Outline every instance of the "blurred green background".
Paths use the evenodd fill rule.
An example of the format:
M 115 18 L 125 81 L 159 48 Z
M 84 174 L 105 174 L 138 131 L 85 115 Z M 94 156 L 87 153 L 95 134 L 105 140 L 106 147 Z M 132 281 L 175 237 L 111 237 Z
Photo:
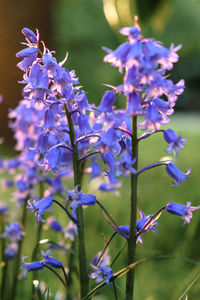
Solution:
M 122 26 L 133 25 L 133 16 L 138 15 L 144 37 L 153 37 L 163 42 L 168 48 L 172 42 L 176 45 L 183 44 L 179 52 L 180 60 L 176 65 L 172 73 L 173 80 L 185 79 L 187 88 L 182 96 L 178 100 L 175 114 L 172 119 L 170 127 L 188 139 L 185 150 L 179 152 L 176 162 L 182 171 L 191 167 L 192 171 L 188 180 L 178 187 L 172 188 L 171 180 L 162 168 L 156 168 L 142 175 L 139 180 L 139 206 L 146 214 L 153 213 L 162 206 L 171 201 L 183 203 L 190 201 L 197 206 L 200 200 L 199 176 L 200 120 L 200 103 L 199 99 L 200 91 L 200 41 L 199 37 L 200 19 L 200 0 L 140 0 L 136 1 L 120 0 L 57 0 L 30 1 L 20 0 L 15 2 L 4 0 L 0 0 L 0 37 L 1 41 L 0 54 L 0 92 L 4 98 L 1 108 L 1 117 L 0 136 L 4 136 L 7 143 L 13 144 L 12 135 L 7 128 L 7 113 L 8 107 L 15 107 L 21 98 L 21 89 L 16 81 L 21 80 L 22 74 L 16 68 L 17 60 L 14 54 L 21 49 L 20 41 L 24 40 L 20 32 L 22 27 L 38 28 L 48 48 L 56 50 L 58 61 L 63 59 L 67 50 L 69 56 L 66 67 L 75 70 L 80 82 L 87 94 L 90 103 L 99 103 L 102 95 L 105 90 L 104 83 L 115 85 L 120 83 L 122 78 L 116 69 L 103 62 L 104 53 L 102 46 L 114 49 L 124 40 L 118 33 L 118 29 Z M 199 261 L 200 245 L 200 220 L 198 210 L 190 225 L 182 226 L 183 220 L 177 217 L 163 214 L 158 225 L 159 236 L 151 232 L 144 235 L 144 245 L 138 245 L 137 254 L 138 259 L 145 257 L 171 255 L 175 258 L 153 260 L 139 265 L 136 270 L 136 282 L 135 299 L 143 300 L 178 299 L 187 287 L 200 273 Z M 111 213 L 118 224 L 127 224 L 129 193 L 129 180 L 122 180 L 122 186 L 118 195 L 97 192 L 97 184 L 89 185 L 86 177 L 83 188 L 85 192 L 96 192 L 99 199 Z M 104 220 L 99 209 L 95 207 L 89 208 L 85 211 L 87 223 L 87 247 L 89 259 L 104 246 L 104 234 L 107 239 L 112 231 Z M 166 144 L 160 135 L 155 135 L 147 140 L 141 142 L 139 150 L 139 163 L 141 168 L 160 159 L 165 153 Z M 49 275 L 46 270 L 41 272 L 40 279 L 47 278 L 53 292 L 61 288 L 54 279 L 53 275 Z M 26 292 L 31 283 L 29 279 L 24 286 L 24 281 L 20 282 L 18 299 L 28 299 Z M 188 294 L 190 300 L 200 299 L 200 286 L 198 280 Z M 23 252 L 30 257 L 32 249 L 29 244 L 34 243 L 34 236 L 27 234 Z M 122 238 L 116 238 L 113 242 L 110 253 L 116 253 L 124 242 Z M 95 299 L 113 299 L 112 289 L 105 288 L 102 296 Z M 123 299 L 124 278 L 117 281 L 119 299 Z M 126 264 L 126 258 L 123 254 L 113 270 L 118 270 Z M 28 226 L 30 232 L 36 221 L 32 214 L 28 212 L 29 221 Z M 1 196 L 2 202 L 11 198 L 7 191 L 2 191 Z M 7 147 L 1 150 L 3 156 L 11 149 Z M 61 215 L 57 212 L 58 221 L 66 222 Z M 49 233 L 43 232 L 43 238 L 47 237 Z M 185 260 L 186 257 L 192 259 L 194 263 Z

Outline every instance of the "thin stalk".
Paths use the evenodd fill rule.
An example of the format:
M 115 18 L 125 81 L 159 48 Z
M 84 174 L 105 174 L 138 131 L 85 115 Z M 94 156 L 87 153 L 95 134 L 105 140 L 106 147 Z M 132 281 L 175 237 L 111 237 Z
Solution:
M 36 245 L 38 245 L 41 238 L 43 224 L 44 223 L 40 222 L 37 227 L 36 240 Z M 40 181 L 39 184 L 39 197 L 40 199 L 43 198 L 44 192 L 44 185 L 43 181 Z M 32 281 L 36 279 L 37 279 L 38 273 L 37 271 L 36 271 L 32 273 Z M 34 300 L 34 285 L 32 285 L 31 300 Z M 34 257 L 33 256 L 33 261 L 37 260 L 38 254 L 38 253 L 36 250 Z
M 66 290 L 67 288 L 67 287 L 64 280 L 63 279 L 54 269 L 47 265 L 45 265 L 43 266 L 50 270 L 52 271 L 50 272 L 53 272 L 58 278 L 61 282 L 65 288 Z
M 84 229 L 83 209 L 80 205 L 77 209 L 77 217 L 80 225 L 78 227 L 78 239 L 79 259 L 79 263 L 80 285 L 80 297 L 81 299 L 88 294 L 88 276 L 86 258 L 85 244 Z M 67 105 L 64 105 L 64 107 L 66 115 L 68 122 L 70 139 L 71 147 L 75 150 L 72 154 L 73 167 L 74 175 L 74 187 L 81 184 L 81 173 L 79 159 L 78 147 L 76 143 L 75 142 L 75 134 L 72 117 L 69 111 L 68 110 Z
M 112 286 L 113 284 L 113 288 L 115 299 L 116 300 L 118 300 L 118 298 L 116 286 L 115 282 L 113 279 Z
M 19 268 L 21 260 L 21 252 L 22 248 L 23 238 L 18 243 L 18 251 L 16 259 L 15 268 L 13 274 L 14 274 L 13 279 L 14 277 L 13 284 L 11 294 L 11 299 L 13 300 L 15 299 L 17 286 L 18 280 L 18 276 Z M 21 224 L 24 230 L 25 227 L 26 219 L 26 215 L 27 209 L 26 209 L 28 198 L 29 200 L 29 196 L 28 195 L 24 202 L 22 215 L 21 218 Z
M 131 173 L 131 187 L 130 208 L 130 230 L 128 242 L 128 265 L 132 264 L 135 260 L 136 244 L 136 232 L 137 210 L 137 183 L 138 175 L 133 173 Z M 138 151 L 137 130 L 137 116 L 133 116 L 132 119 L 132 139 L 131 137 L 132 145 L 132 159 L 135 159 L 135 163 L 133 166 L 137 172 L 138 164 Z M 132 300 L 133 298 L 134 282 L 134 268 L 127 273 L 126 282 L 126 291 L 125 300 Z

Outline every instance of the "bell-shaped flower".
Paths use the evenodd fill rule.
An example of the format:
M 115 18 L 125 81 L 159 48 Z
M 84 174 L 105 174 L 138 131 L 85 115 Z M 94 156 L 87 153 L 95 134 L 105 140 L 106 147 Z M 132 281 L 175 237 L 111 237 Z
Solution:
M 16 57 L 23 58 L 23 60 L 17 64 L 17 67 L 22 70 L 26 72 L 27 72 L 33 63 L 36 59 L 39 49 L 35 47 L 29 47 L 20 51 L 15 55 L 18 56 Z
M 128 95 L 127 109 L 126 111 L 127 115 L 131 117 L 135 115 L 142 114 L 142 108 L 141 99 L 138 93 L 134 92 Z
M 186 139 L 182 139 L 182 135 L 181 135 L 178 137 L 176 133 L 172 129 L 168 129 L 163 132 L 163 136 L 166 142 L 168 143 L 169 147 L 169 148 L 164 151 L 169 152 L 173 151 L 176 158 L 177 154 L 177 150 L 180 149 L 184 149 L 185 145 Z
M 100 264 L 96 266 L 92 264 L 89 265 L 92 267 L 92 271 L 89 275 L 89 278 L 96 279 L 96 283 L 98 283 L 104 280 L 110 287 L 110 280 L 114 275 L 111 268 L 105 265 L 104 261 L 103 263 Z
M 46 128 L 54 128 L 55 124 L 55 114 L 52 108 L 50 107 L 46 109 L 44 113 L 44 122 L 43 127 Z
M 24 277 L 26 280 L 26 276 L 27 272 L 32 271 L 42 270 L 44 266 L 43 262 L 38 261 L 30 263 L 25 263 L 24 260 L 26 257 L 22 258 L 22 265 L 21 269 L 26 271 L 24 273 Z
M 20 225 L 17 223 L 10 223 L 9 225 L 5 226 L 5 230 L 1 236 L 3 238 L 8 238 L 13 242 L 21 241 L 22 239 L 22 235 L 23 237 L 25 233 L 20 229 Z
M 17 256 L 18 250 L 18 243 L 12 243 L 10 244 L 6 247 L 4 252 L 6 257 L 9 259 L 11 259 Z
M 62 268 L 63 265 L 62 264 L 60 261 L 50 256 L 51 252 L 52 251 L 48 250 L 45 252 L 42 251 L 42 255 L 44 259 L 42 262 L 44 265 L 49 265 L 55 268 Z
M 52 229 L 57 232 L 61 232 L 62 231 L 62 227 L 61 224 L 52 217 L 51 217 L 47 219 L 47 223 L 51 229 Z
M 92 132 L 92 130 L 89 124 L 89 119 L 88 115 L 81 114 L 78 118 L 78 124 L 81 136 L 82 135 L 84 135 Z
M 99 113 L 106 112 L 104 113 L 108 112 L 112 112 L 113 105 L 115 100 L 115 93 L 112 91 L 106 91 L 103 96 L 100 104 L 97 108 L 97 114 Z
M 172 163 L 168 163 L 165 169 L 166 169 L 166 170 L 170 177 L 172 177 L 175 181 L 176 182 L 172 184 L 175 186 L 176 186 L 182 182 L 184 180 L 188 179 L 188 176 L 186 175 L 190 174 L 190 169 L 185 173 L 181 172 L 177 166 Z
M 69 238 L 72 241 L 74 241 L 75 237 L 78 233 L 78 230 L 76 224 L 74 222 L 70 221 L 68 224 L 67 228 L 64 230 L 64 234 L 65 238 Z
M 38 43 L 38 39 L 34 32 L 31 30 L 25 27 L 22 29 L 22 32 L 29 41 L 34 43 Z
M 186 221 L 183 223 L 190 223 L 192 216 L 193 218 L 192 211 L 199 209 L 200 209 L 200 206 L 196 207 L 190 205 L 192 204 L 189 202 L 187 202 L 187 205 L 180 204 L 178 203 L 171 202 L 167 204 L 166 208 L 167 212 L 171 213 L 172 214 L 177 215 L 183 218 Z
M 44 219 L 43 221 L 42 217 L 44 213 L 53 203 L 53 198 L 54 198 L 53 194 L 49 194 L 48 196 L 38 201 L 35 200 L 31 201 L 29 200 L 27 205 L 27 209 L 28 209 L 34 212 L 37 220 L 39 222 L 44 222 Z
M 79 206 L 90 206 L 95 205 L 96 201 L 96 197 L 94 195 L 88 194 L 83 194 L 82 191 L 79 191 L 79 186 L 78 184 L 75 188 L 75 190 L 73 191 L 68 190 L 68 196 L 67 205 L 69 204 L 72 211 L 72 221 L 73 221 L 78 224 L 78 220 L 76 215 L 76 211 Z M 71 216 L 68 213 L 69 217 Z

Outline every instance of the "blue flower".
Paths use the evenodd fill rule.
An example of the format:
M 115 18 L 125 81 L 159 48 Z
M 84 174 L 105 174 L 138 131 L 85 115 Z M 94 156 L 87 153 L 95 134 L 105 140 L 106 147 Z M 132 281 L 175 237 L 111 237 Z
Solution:
M 51 217 L 47 219 L 47 223 L 54 231 L 58 232 L 62 231 L 62 227 L 58 221 L 57 221 L 52 217 Z
M 138 93 L 134 92 L 133 92 L 128 95 L 127 109 L 126 112 L 129 117 L 130 115 L 130 117 L 135 115 L 142 114 L 143 111 L 140 97 Z
M 196 207 L 191 206 L 191 203 L 189 202 L 187 202 L 187 205 L 176 203 L 171 202 L 167 204 L 166 208 L 167 212 L 171 213 L 172 214 L 177 215 L 183 218 L 186 221 L 183 223 L 190 223 L 191 219 L 193 215 L 192 216 L 192 211 L 194 211 L 198 209 L 200 209 L 200 206 Z
M 192 170 L 189 170 L 185 173 L 181 172 L 177 166 L 172 163 L 169 163 L 168 165 L 167 163 L 166 170 L 170 177 L 172 177 L 175 181 L 176 182 L 172 184 L 175 186 L 176 186 L 182 182 L 184 180 L 188 179 L 188 176 L 187 176 L 190 172 Z
M 89 265 L 92 267 L 93 271 L 89 274 L 89 278 L 95 279 L 96 277 L 96 283 L 98 283 L 104 280 L 110 287 L 110 280 L 114 275 L 111 268 L 105 265 L 105 263 L 104 262 L 97 266 L 96 266 L 92 264 Z
M 9 207 L 5 204 L 0 204 L 0 215 L 4 215 L 9 209 Z
M 45 265 L 49 265 L 55 268 L 62 268 L 63 265 L 62 264 L 60 261 L 50 256 L 51 252 L 52 251 L 48 250 L 45 252 L 42 251 L 42 255 L 44 258 L 45 259 L 41 262 Z
M 29 29 L 25 27 L 25 28 L 22 29 L 22 32 L 28 40 L 34 43 L 38 43 L 38 41 L 37 37 L 32 30 Z
M 16 243 L 12 243 L 10 244 L 6 247 L 4 252 L 6 257 L 9 259 L 16 257 L 18 252 L 18 244 Z
M 77 227 L 75 223 L 70 221 L 68 224 L 67 228 L 64 230 L 65 236 L 65 238 L 68 238 L 72 241 L 74 241 L 74 239 L 78 232 Z
M 35 47 L 30 47 L 22 50 L 17 53 L 16 56 L 20 58 L 23 58 L 23 60 L 19 63 L 17 65 L 20 69 L 24 71 L 28 71 L 30 67 L 36 59 L 39 49 Z
M 112 91 L 106 91 L 103 96 L 100 104 L 97 108 L 97 115 L 98 113 L 107 112 L 112 112 L 113 105 L 115 100 L 115 93 Z
M 11 223 L 7 226 L 5 226 L 5 232 L 0 236 L 4 238 L 8 237 L 12 242 L 21 241 L 22 237 L 25 234 L 23 233 L 25 232 L 21 231 L 20 226 L 18 223 Z
M 186 139 L 182 139 L 181 137 L 182 137 L 180 134 L 179 138 L 176 133 L 171 129 L 168 129 L 163 132 L 163 136 L 165 140 L 169 145 L 169 147 L 166 151 L 166 152 L 170 152 L 173 151 L 176 158 L 177 154 L 177 150 L 179 149 L 183 149 L 185 145 Z
M 82 191 L 78 191 L 79 187 L 79 185 L 78 184 L 75 188 L 75 190 L 73 191 L 68 190 L 68 197 L 67 204 L 69 204 L 72 211 L 73 216 L 72 217 L 72 221 L 76 221 L 78 225 L 77 215 L 76 217 L 76 211 L 79 206 L 90 206 L 95 205 L 96 201 L 96 197 L 94 195 L 88 194 L 83 194 Z
M 28 209 L 34 212 L 36 216 L 37 221 L 40 222 L 44 222 L 44 219 L 43 221 L 42 217 L 44 213 L 53 203 L 53 198 L 54 198 L 53 194 L 49 194 L 48 196 L 38 201 L 35 200 L 31 201 L 29 199 L 28 203 L 27 208 Z
M 30 263 L 25 263 L 24 260 L 26 257 L 25 257 L 23 258 L 22 259 L 22 265 L 21 269 L 25 270 L 24 275 L 25 280 L 26 278 L 26 276 L 27 272 L 32 271 L 42 270 L 44 266 L 43 262 L 38 261 Z

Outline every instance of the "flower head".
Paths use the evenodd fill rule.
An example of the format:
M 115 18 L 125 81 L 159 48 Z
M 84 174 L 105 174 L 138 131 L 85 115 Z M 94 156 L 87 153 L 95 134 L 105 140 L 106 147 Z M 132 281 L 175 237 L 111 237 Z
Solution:
M 183 218 L 186 221 L 183 223 L 190 223 L 191 219 L 193 215 L 192 216 L 192 211 L 194 211 L 198 209 L 200 209 L 200 206 L 196 207 L 191 206 L 191 203 L 189 202 L 187 202 L 187 205 L 180 204 L 178 203 L 171 202 L 167 204 L 166 208 L 167 212 L 171 213 L 172 214 L 177 215 Z
M 175 181 L 176 182 L 172 184 L 175 186 L 176 186 L 182 182 L 184 180 L 188 179 L 188 176 L 186 175 L 190 174 L 191 169 L 190 171 L 189 169 L 186 173 L 181 172 L 177 166 L 172 163 L 168 163 L 166 167 L 166 170 L 170 177 L 172 177 Z
M 26 276 L 27 272 L 32 271 L 42 270 L 44 266 L 43 262 L 38 261 L 30 263 L 25 263 L 24 260 L 26 257 L 25 257 L 23 258 L 22 259 L 22 265 L 21 269 L 25 270 L 24 275 L 25 280 L 26 278 Z
M 168 129 L 164 131 L 163 134 L 165 141 L 168 143 L 169 147 L 167 150 L 164 151 L 169 152 L 173 151 L 176 158 L 177 154 L 177 150 L 179 149 L 183 149 L 185 145 L 186 139 L 182 139 L 182 137 L 180 134 L 179 138 L 176 133 L 171 129 Z
M 48 250 L 45 252 L 42 251 L 42 255 L 44 258 L 45 259 L 41 262 L 45 265 L 49 265 L 55 268 L 62 268 L 62 263 L 58 260 L 50 256 L 51 252 L 52 251 Z
M 92 267 L 92 271 L 89 275 L 89 278 L 95 279 L 96 277 L 96 283 L 98 283 L 102 281 L 103 279 L 109 286 L 110 284 L 110 280 L 114 275 L 111 268 L 105 265 L 105 263 L 104 262 L 97 266 L 96 266 L 92 264 L 89 265 Z

